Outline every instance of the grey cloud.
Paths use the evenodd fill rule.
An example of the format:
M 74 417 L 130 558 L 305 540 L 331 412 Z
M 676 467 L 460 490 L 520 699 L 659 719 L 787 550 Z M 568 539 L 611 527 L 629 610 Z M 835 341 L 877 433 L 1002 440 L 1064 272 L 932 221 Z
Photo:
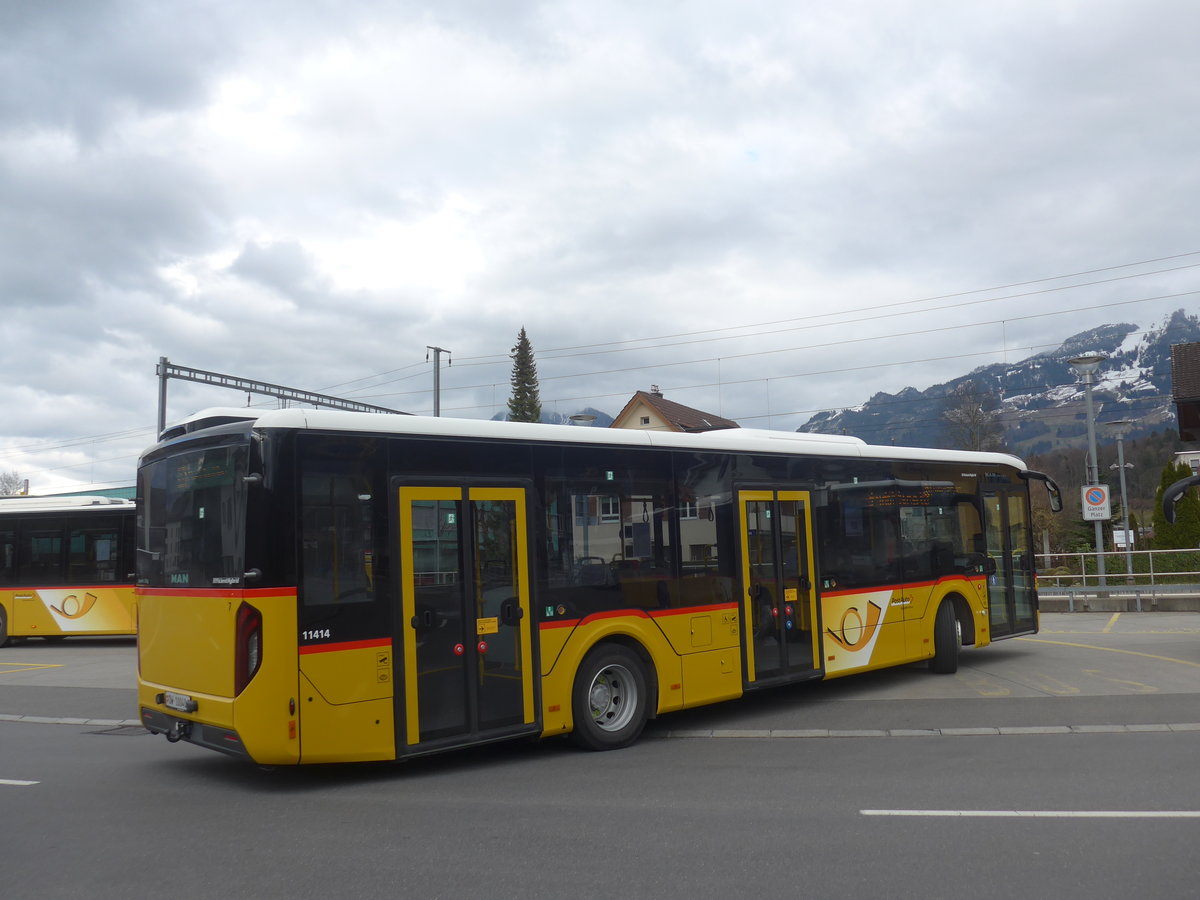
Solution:
M 137 111 L 152 113 L 173 112 L 200 104 L 210 86 L 211 66 L 228 55 L 230 23 L 215 8 L 185 4 L 141 2 L 132 0 L 58 0 L 51 3 L 9 3 L 0 14 L 0 32 L 6 36 L 0 44 L 0 128 L 6 131 L 51 128 L 72 131 L 88 144 L 104 133 L 114 121 Z
M 321 295 L 328 295 L 330 288 L 329 282 L 318 273 L 313 256 L 297 241 L 283 241 L 270 244 L 251 242 L 246 245 L 239 256 L 229 268 L 232 273 L 247 278 L 272 289 L 283 296 L 312 298 Z

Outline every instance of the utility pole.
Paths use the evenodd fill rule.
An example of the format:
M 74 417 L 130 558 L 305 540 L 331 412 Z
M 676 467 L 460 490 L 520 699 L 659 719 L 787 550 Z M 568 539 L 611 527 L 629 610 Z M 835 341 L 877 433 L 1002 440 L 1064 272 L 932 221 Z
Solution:
M 431 350 L 434 352 L 433 386 L 434 416 L 439 418 L 440 414 L 440 356 L 443 352 L 449 355 L 451 351 L 435 346 L 427 345 L 427 351 Z M 427 354 L 427 362 L 429 357 L 428 351 Z M 449 359 L 447 364 L 450 365 Z
M 1089 486 L 1099 485 L 1099 473 L 1095 429 L 1095 417 L 1093 401 L 1093 385 L 1097 383 L 1096 371 L 1107 358 L 1103 353 L 1092 352 L 1070 359 L 1068 363 L 1080 377 L 1085 389 L 1090 464 L 1088 468 L 1087 478 Z M 1104 552 L 1105 548 L 1103 522 L 1098 517 L 1094 522 L 1096 561 L 1099 586 L 1103 592 L 1107 587 Z

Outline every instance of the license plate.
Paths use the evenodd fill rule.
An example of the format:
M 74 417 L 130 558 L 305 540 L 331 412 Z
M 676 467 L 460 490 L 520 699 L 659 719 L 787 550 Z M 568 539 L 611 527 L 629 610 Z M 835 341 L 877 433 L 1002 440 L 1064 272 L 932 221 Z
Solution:
M 197 704 L 190 696 L 167 691 L 163 693 L 163 705 L 171 709 L 183 712 L 195 712 L 197 708 Z

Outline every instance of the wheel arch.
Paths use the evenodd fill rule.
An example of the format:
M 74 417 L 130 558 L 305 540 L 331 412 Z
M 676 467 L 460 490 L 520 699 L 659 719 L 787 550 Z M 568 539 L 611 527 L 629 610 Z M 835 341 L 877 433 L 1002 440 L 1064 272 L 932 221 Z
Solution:
M 578 672 L 589 653 L 607 642 L 612 642 L 630 650 L 644 666 L 648 695 L 648 719 L 657 718 L 659 713 L 680 706 L 663 705 L 662 698 L 681 697 L 682 662 L 658 627 L 647 616 L 643 618 L 633 617 L 596 617 L 586 620 L 575 627 L 556 655 L 553 667 L 542 675 L 543 736 L 567 733 L 574 729 L 572 694 Z
M 976 641 L 976 631 L 975 616 L 969 603 L 963 595 L 956 591 L 949 591 L 940 599 L 934 609 L 935 613 L 938 606 L 943 602 L 950 602 L 961 629 L 961 641 L 963 646 L 974 645 Z

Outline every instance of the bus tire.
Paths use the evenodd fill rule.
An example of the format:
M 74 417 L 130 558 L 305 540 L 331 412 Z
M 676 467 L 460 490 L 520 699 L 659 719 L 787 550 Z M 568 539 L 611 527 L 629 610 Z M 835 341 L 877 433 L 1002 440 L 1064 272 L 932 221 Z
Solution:
M 572 695 L 574 727 L 570 735 L 572 742 L 584 749 L 600 751 L 623 748 L 637 740 L 647 720 L 649 693 L 645 666 L 636 653 L 620 644 L 599 645 L 585 657 L 576 675 Z
M 6 646 L 9 642 L 9 638 L 7 618 L 6 612 L 3 606 L 0 606 L 0 647 Z
M 953 601 L 947 598 L 942 601 L 936 614 L 933 628 L 934 654 L 930 662 L 930 668 L 935 674 L 952 674 L 957 671 L 961 641 L 961 627 L 955 611 Z

